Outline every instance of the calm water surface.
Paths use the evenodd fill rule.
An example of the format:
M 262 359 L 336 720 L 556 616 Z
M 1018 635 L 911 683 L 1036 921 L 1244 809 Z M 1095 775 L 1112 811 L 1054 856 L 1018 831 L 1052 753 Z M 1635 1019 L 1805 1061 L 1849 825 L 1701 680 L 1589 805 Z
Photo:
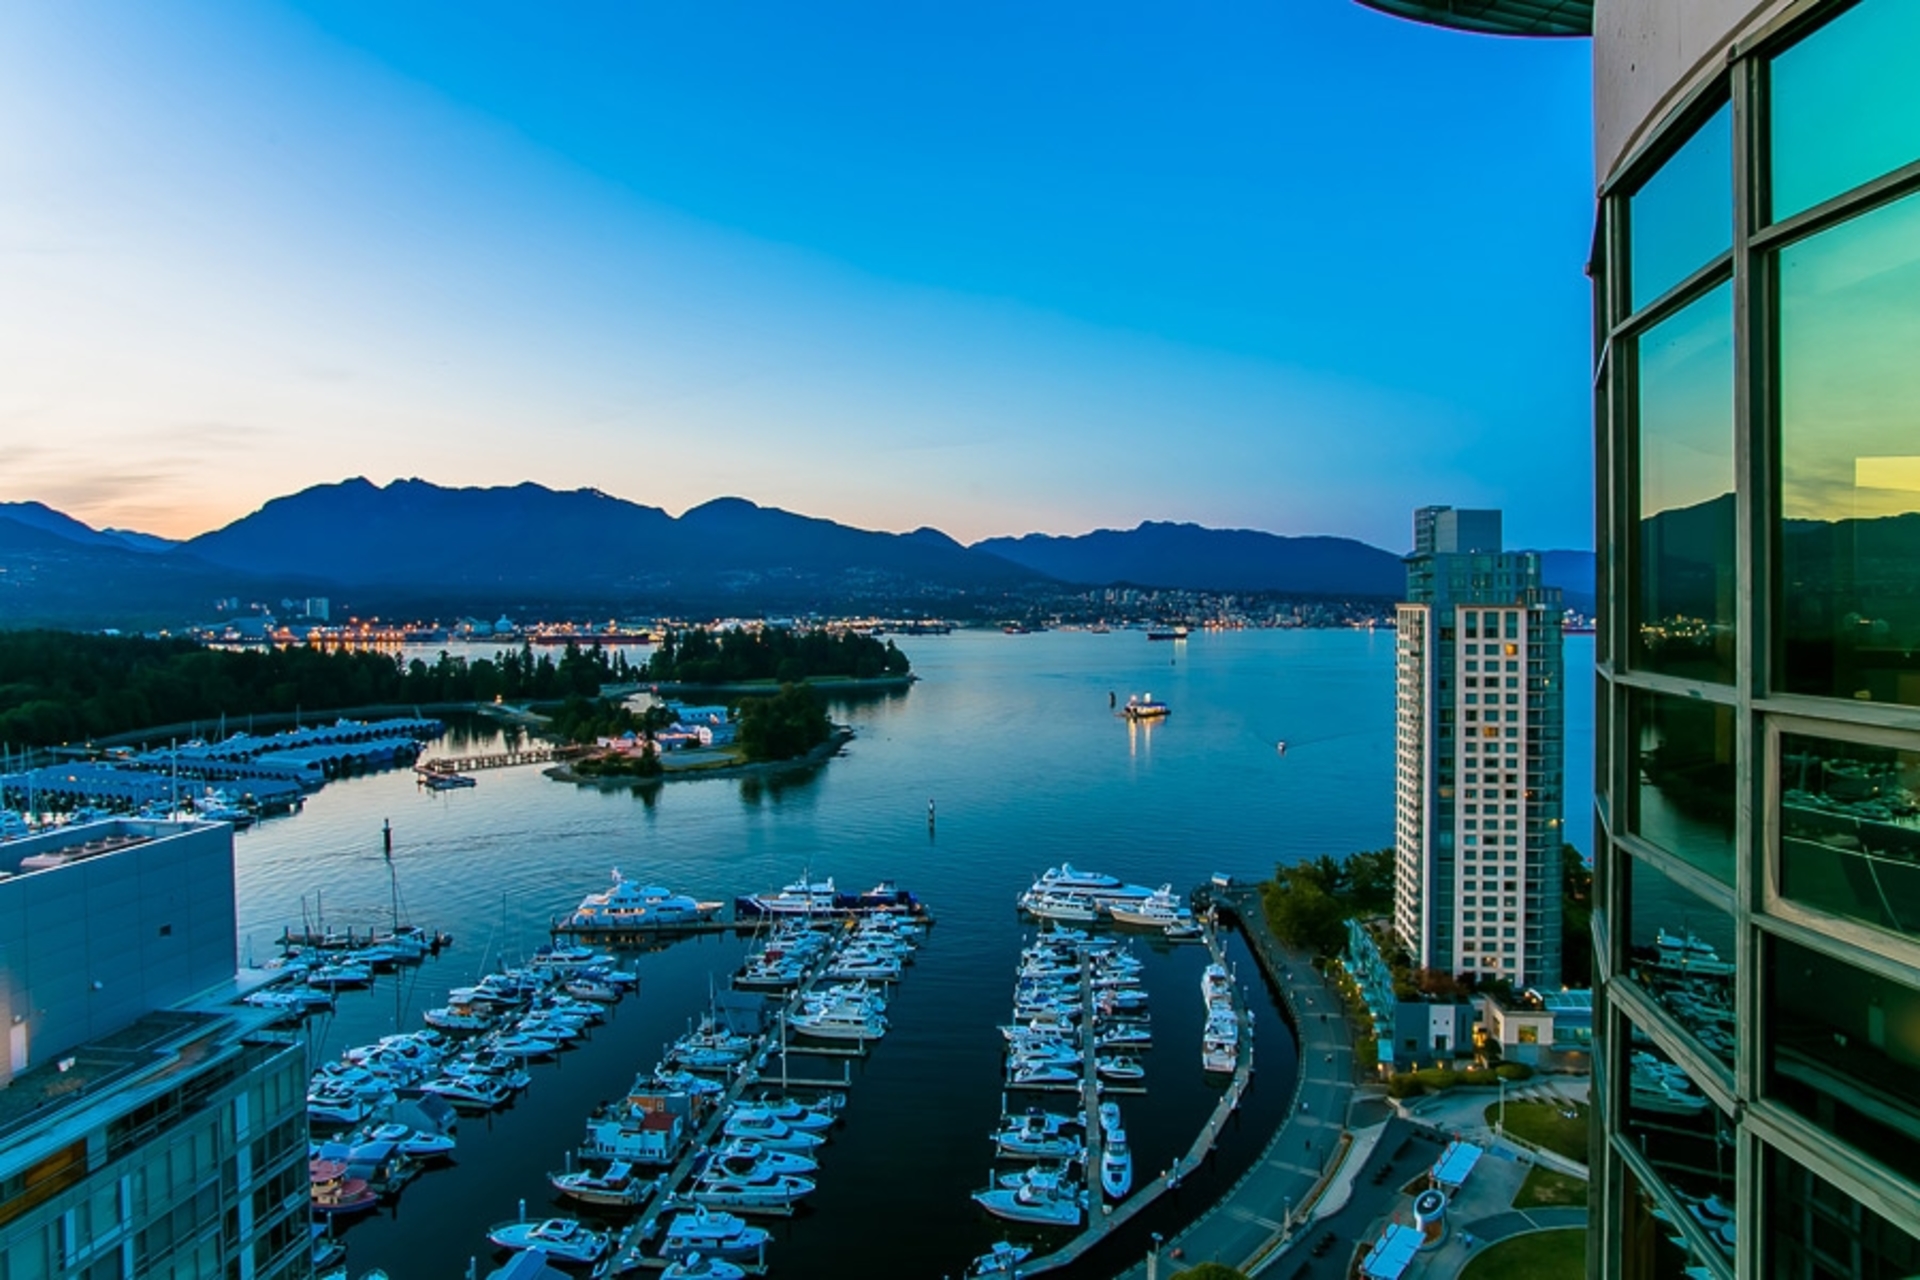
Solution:
M 1279 863 L 1392 843 L 1392 633 L 1260 631 L 1149 643 L 1140 632 L 968 633 L 901 640 L 922 679 L 910 691 L 834 705 L 859 735 L 839 759 L 782 781 L 677 781 L 644 795 L 567 787 L 529 768 L 486 772 L 472 791 L 421 793 L 407 773 L 330 784 L 298 817 L 266 823 L 236 840 L 241 946 L 264 960 L 282 928 L 322 911 L 330 925 L 385 923 L 391 898 L 378 833 L 392 819 L 399 890 L 410 918 L 456 934 L 455 948 L 416 971 L 343 998 L 339 1012 L 311 1032 L 317 1057 L 419 1022 L 447 991 L 545 942 L 548 922 L 606 883 L 611 869 L 708 899 L 777 887 L 807 871 L 853 888 L 891 877 L 927 900 L 939 922 L 891 1000 L 892 1032 L 854 1072 L 846 1123 L 823 1153 L 818 1190 L 801 1216 L 778 1223 L 768 1260 L 774 1275 L 946 1276 L 1008 1230 L 967 1199 L 986 1182 L 1000 1097 L 997 1024 L 1006 1020 L 1022 929 L 1012 899 L 1040 870 L 1065 860 L 1148 884 L 1195 885 L 1217 870 L 1257 878 Z M 461 1123 L 458 1165 L 420 1177 L 393 1206 L 346 1228 L 352 1274 L 383 1266 L 398 1280 L 461 1276 L 476 1255 L 481 1275 L 494 1263 L 483 1233 L 491 1222 L 550 1209 L 545 1171 L 561 1168 L 594 1104 L 622 1093 L 739 963 L 745 941 L 709 936 L 627 957 L 643 984 L 586 1046 L 534 1070 L 534 1085 L 510 1111 Z M 1198 1067 L 1201 949 L 1142 945 L 1156 1014 L 1146 1096 L 1123 1100 L 1141 1177 L 1164 1168 L 1191 1140 L 1218 1095 Z M 1292 1044 L 1237 937 L 1232 949 L 1258 1015 L 1257 1083 L 1211 1167 L 1089 1259 L 1081 1274 L 1109 1274 L 1138 1255 L 1150 1230 L 1171 1231 L 1229 1185 L 1265 1141 L 1292 1086 Z M 1572 678 L 1567 723 L 1570 832 L 1590 828 L 1591 681 Z M 1174 708 L 1165 723 L 1137 728 L 1113 717 L 1108 696 L 1150 692 Z M 441 752 L 498 741 L 487 725 L 450 734 Z M 1568 671 L 1590 667 L 1591 640 L 1569 639 Z M 838 1073 L 838 1060 L 813 1059 L 817 1074 Z

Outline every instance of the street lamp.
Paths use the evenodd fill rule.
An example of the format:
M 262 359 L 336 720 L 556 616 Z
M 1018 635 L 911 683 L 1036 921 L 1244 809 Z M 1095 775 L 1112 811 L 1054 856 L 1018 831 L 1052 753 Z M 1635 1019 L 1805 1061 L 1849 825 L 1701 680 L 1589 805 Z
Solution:
M 1505 1086 L 1507 1082 L 1504 1077 L 1497 1077 L 1499 1092 L 1499 1101 L 1498 1118 L 1496 1124 L 1496 1134 L 1504 1138 Z
M 1151 1236 L 1151 1246 L 1147 1261 L 1147 1280 L 1157 1280 L 1159 1255 L 1163 1239 L 1162 1233 L 1154 1232 Z

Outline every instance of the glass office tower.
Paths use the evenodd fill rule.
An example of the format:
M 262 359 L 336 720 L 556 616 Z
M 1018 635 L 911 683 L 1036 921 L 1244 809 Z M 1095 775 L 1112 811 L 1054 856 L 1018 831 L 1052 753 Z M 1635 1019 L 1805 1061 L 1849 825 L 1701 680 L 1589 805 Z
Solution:
M 1596 1132 L 1591 1259 L 1596 1276 L 1901 1277 L 1920 1275 L 1920 2 L 1908 0 L 1592 0 L 1598 211 L 1594 251 L 1597 546 L 1604 620 L 1597 642 Z M 1502 0 L 1367 0 L 1376 7 L 1470 30 L 1565 35 L 1575 8 Z

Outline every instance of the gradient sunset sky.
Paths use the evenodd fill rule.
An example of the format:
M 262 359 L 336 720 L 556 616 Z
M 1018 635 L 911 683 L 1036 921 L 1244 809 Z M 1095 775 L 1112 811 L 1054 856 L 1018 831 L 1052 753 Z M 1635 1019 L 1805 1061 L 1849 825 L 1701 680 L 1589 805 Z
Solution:
M 1589 290 L 1581 272 L 1591 227 L 1588 42 L 1504 40 L 1428 29 L 1337 0 L 1205 5 L 131 3 L 80 2 L 0 8 L 0 501 L 35 498 L 91 522 L 184 537 L 231 521 L 276 495 L 349 476 L 596 488 L 676 512 L 723 493 L 872 528 L 939 527 L 961 539 L 1175 520 L 1406 544 L 1414 505 L 1502 505 L 1514 545 L 1590 545 Z

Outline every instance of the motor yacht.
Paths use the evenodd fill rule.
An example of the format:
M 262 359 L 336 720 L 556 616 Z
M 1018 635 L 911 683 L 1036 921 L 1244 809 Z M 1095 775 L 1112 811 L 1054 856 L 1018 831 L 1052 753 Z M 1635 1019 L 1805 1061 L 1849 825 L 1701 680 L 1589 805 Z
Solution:
M 349 1176 L 348 1166 L 342 1161 L 314 1159 L 309 1161 L 310 1195 L 312 1211 L 317 1214 L 338 1215 L 358 1212 L 373 1208 L 380 1198 L 366 1179 Z
M 759 1181 L 771 1176 L 808 1174 L 817 1170 L 819 1161 L 790 1149 L 776 1149 L 756 1140 L 729 1137 L 709 1153 L 705 1167 L 727 1176 L 747 1181 Z
M 1010 1159 L 1069 1161 L 1079 1159 L 1084 1149 L 1081 1137 L 1066 1130 L 1079 1122 L 1072 1117 L 1033 1109 L 1020 1116 L 1004 1116 L 1002 1126 L 993 1135 L 998 1156 Z
M 743 1280 L 747 1273 L 744 1269 L 731 1261 L 694 1251 L 675 1261 L 669 1263 L 661 1273 L 662 1280 Z
M 756 1102 L 745 1101 L 734 1104 L 733 1117 L 752 1123 L 778 1122 L 798 1131 L 819 1133 L 831 1128 L 837 1118 L 829 1112 L 811 1109 L 791 1100 L 780 1099 Z
M 458 1111 L 492 1111 L 504 1106 L 512 1099 L 513 1091 L 507 1084 L 491 1076 L 478 1074 L 464 1075 L 442 1075 L 420 1086 L 422 1092 L 436 1095 L 444 1099 Z
M 572 1218 L 550 1218 L 536 1221 L 520 1221 L 497 1224 L 488 1230 L 488 1239 L 498 1247 L 514 1251 L 541 1249 L 553 1260 L 590 1266 L 606 1253 L 610 1243 L 609 1233 L 592 1229 Z
M 456 1149 L 456 1140 L 451 1134 L 433 1133 L 396 1122 L 388 1122 L 371 1127 L 360 1135 L 364 1142 L 390 1142 L 401 1154 L 420 1161 L 450 1158 Z
M 975 1258 L 965 1274 L 966 1280 L 990 1280 L 994 1277 L 1017 1275 L 1017 1267 L 1033 1253 L 1031 1247 L 1006 1241 L 997 1242 L 985 1253 Z
M 1117 1056 L 1097 1057 L 1095 1063 L 1096 1072 L 1101 1078 L 1116 1081 L 1138 1081 L 1145 1077 L 1145 1068 L 1138 1060 L 1129 1056 Z
M 810 882 L 804 879 L 783 886 L 778 892 L 743 896 L 735 899 L 736 915 L 743 917 L 773 916 L 777 917 L 831 915 L 837 911 L 835 887 L 831 878 L 821 882 Z
M 633 1207 L 641 1204 L 656 1185 L 652 1180 L 639 1178 L 630 1162 L 616 1161 L 600 1174 L 585 1170 L 548 1174 L 549 1183 L 561 1194 L 591 1205 L 615 1207 Z
M 823 1144 L 825 1139 L 820 1131 L 802 1129 L 765 1114 L 735 1109 L 728 1117 L 722 1130 L 727 1138 L 755 1140 L 771 1151 L 809 1152 Z
M 1108 1197 L 1117 1201 L 1123 1199 L 1131 1189 L 1133 1173 L 1133 1163 L 1118 1103 L 1109 1101 L 1100 1105 L 1099 1112 L 1102 1135 L 1102 1147 L 1100 1176 L 1103 1190 Z
M 1079 1226 L 1086 1193 L 1071 1182 L 1064 1170 L 1035 1168 L 1019 1175 L 1015 1187 L 997 1185 L 973 1194 L 973 1199 L 990 1213 L 1010 1220 L 1057 1226 Z
M 675 1260 L 697 1251 L 705 1256 L 733 1259 L 757 1258 L 770 1238 L 770 1234 L 766 1229 L 748 1224 L 736 1214 L 712 1211 L 702 1204 L 681 1212 L 668 1224 L 659 1257 Z
M 797 1201 L 814 1192 L 815 1184 L 811 1179 L 796 1175 L 779 1175 L 759 1181 L 747 1181 L 731 1177 L 722 1172 L 703 1172 L 694 1182 L 690 1197 L 694 1203 L 713 1207 L 732 1208 L 747 1212 L 787 1212 Z
M 723 904 L 717 902 L 702 902 L 657 886 L 643 885 L 625 878 L 615 868 L 612 886 L 603 892 L 586 895 L 566 921 L 569 928 L 591 930 L 658 929 L 695 924 L 716 918 Z

